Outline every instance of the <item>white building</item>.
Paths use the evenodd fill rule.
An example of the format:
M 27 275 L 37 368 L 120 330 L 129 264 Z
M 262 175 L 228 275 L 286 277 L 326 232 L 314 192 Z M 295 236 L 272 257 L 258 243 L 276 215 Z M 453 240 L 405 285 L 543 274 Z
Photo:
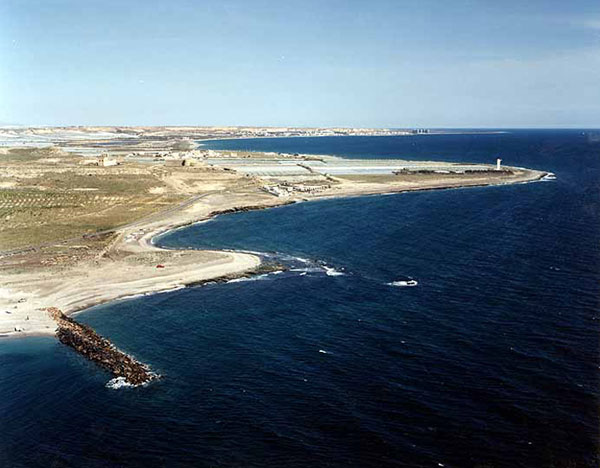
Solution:
M 116 159 L 109 156 L 109 155 L 106 154 L 101 157 L 99 166 L 100 165 L 105 167 L 112 166 L 116 166 L 118 163 Z

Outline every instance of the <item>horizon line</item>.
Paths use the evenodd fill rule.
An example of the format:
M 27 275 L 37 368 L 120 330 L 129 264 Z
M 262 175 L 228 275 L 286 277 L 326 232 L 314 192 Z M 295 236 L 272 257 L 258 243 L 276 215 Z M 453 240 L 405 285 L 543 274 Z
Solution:
M 439 130 L 600 130 L 600 124 L 596 127 L 584 126 L 475 126 L 454 126 L 428 126 L 424 125 L 410 126 L 358 126 L 336 125 L 327 126 L 263 125 L 209 125 L 187 124 L 154 124 L 150 125 L 138 124 L 29 124 L 23 124 L 1 123 L 0 128 L 75 128 L 98 127 L 131 128 L 141 127 L 150 128 L 262 128 L 277 129 L 281 128 L 302 129 L 355 129 L 378 130 L 411 130 L 416 129 Z

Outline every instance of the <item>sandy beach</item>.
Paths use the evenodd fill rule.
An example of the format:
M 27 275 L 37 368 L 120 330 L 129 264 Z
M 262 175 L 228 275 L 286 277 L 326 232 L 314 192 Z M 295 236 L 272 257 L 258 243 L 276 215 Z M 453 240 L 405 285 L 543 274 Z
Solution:
M 394 178 L 355 181 L 341 178 L 331 188 L 315 193 L 296 194 L 288 198 L 279 198 L 254 187 L 247 188 L 247 177 L 234 178 L 230 190 L 209 190 L 191 197 L 187 201 L 165 211 L 114 230 L 114 239 L 99 252 L 90 257 L 60 265 L 29 267 L 20 267 L 29 260 L 28 252 L 5 259 L 4 267 L 0 272 L 0 336 L 54 335 L 56 325 L 45 310 L 50 307 L 58 308 L 68 315 L 95 305 L 129 296 L 161 292 L 206 280 L 239 274 L 256 269 L 260 264 L 259 258 L 250 254 L 218 251 L 166 250 L 158 248 L 151 242 L 154 237 L 169 230 L 207 219 L 216 212 L 247 207 L 264 208 L 290 203 L 321 199 L 461 187 L 523 183 L 540 179 L 546 173 L 522 169 L 506 177 L 482 175 L 467 177 L 452 177 L 441 174 L 431 177 L 421 177 L 417 180 Z
M 201 281 L 245 272 L 257 267 L 260 263 L 259 258 L 248 254 L 224 252 L 195 252 L 191 251 L 177 252 L 168 252 L 164 251 L 124 260 L 110 261 L 99 261 L 95 264 L 84 264 L 63 275 L 17 275 L 3 278 L 3 286 L 0 290 L 0 335 L 54 335 L 55 324 L 44 310 L 52 304 L 68 315 L 91 306 L 124 297 L 170 290 Z

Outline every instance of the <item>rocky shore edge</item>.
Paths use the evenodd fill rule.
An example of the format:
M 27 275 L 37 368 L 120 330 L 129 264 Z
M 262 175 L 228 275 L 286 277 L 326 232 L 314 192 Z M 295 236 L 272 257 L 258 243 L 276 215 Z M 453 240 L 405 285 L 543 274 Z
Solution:
M 266 275 L 272 273 L 285 271 L 289 268 L 284 265 L 279 263 L 262 263 L 257 267 L 249 271 L 234 274 L 226 275 L 215 278 L 197 281 L 188 283 L 185 287 L 191 287 L 209 284 L 214 284 L 225 283 L 234 280 L 253 277 L 259 275 Z
M 225 214 L 229 214 L 241 212 L 255 211 L 267 209 L 269 208 L 280 207 L 297 203 L 297 201 L 291 200 L 287 200 L 274 205 L 268 204 L 253 205 L 234 207 L 227 209 L 212 211 L 206 216 L 206 219 L 211 219 L 219 215 Z

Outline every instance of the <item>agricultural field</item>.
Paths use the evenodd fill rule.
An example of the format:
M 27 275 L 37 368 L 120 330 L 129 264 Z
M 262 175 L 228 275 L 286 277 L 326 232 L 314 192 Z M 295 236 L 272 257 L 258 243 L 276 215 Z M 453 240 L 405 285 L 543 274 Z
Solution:
M 51 242 L 104 231 L 130 222 L 169 206 L 183 199 L 183 197 L 168 195 L 155 196 L 111 195 L 103 195 L 79 193 L 44 192 L 27 190 L 0 190 L 0 250 L 8 250 Z
M 4 251 L 55 242 L 112 229 L 169 207 L 186 199 L 186 195 L 170 188 L 163 180 L 164 175 L 144 167 L 124 166 L 106 168 L 82 166 L 77 158 L 70 156 L 65 157 L 55 150 L 39 149 L 19 149 L 0 154 L 0 251 Z

